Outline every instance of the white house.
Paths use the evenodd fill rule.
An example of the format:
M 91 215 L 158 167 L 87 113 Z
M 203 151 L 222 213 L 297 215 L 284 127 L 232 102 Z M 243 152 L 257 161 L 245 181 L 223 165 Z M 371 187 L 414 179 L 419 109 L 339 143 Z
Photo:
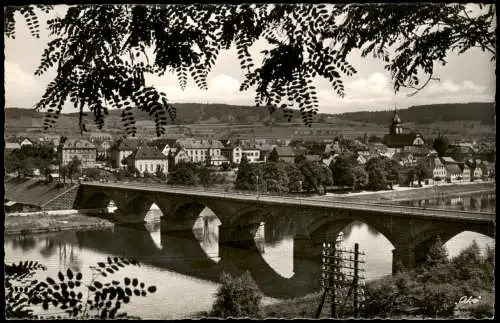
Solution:
M 436 181 L 440 181 L 445 179 L 446 177 L 446 169 L 444 165 L 439 158 L 435 157 L 436 158 L 428 158 L 427 161 L 428 166 L 431 167 L 433 175 L 433 179 Z
M 476 168 L 475 166 L 473 173 L 473 177 L 474 181 L 476 179 L 482 179 L 483 175 L 483 171 L 481 167 L 481 165 L 476 164 Z
M 69 163 L 74 157 L 78 158 L 81 162 L 81 168 L 91 168 L 95 166 L 97 154 L 97 149 L 95 145 L 87 140 L 81 139 L 67 139 L 64 143 L 60 148 L 60 164 L 65 165 Z
M 21 147 L 21 145 L 19 143 L 15 142 L 6 142 L 5 145 L 4 150 L 7 151 L 11 151 L 16 149 L 20 149 Z
M 260 158 L 260 150 L 254 147 L 241 147 L 241 153 L 246 156 L 249 163 L 254 163 L 259 162 Z
M 196 163 L 205 162 L 208 156 L 212 159 L 215 157 L 220 156 L 223 147 L 222 143 L 218 140 L 206 140 L 184 139 L 180 139 L 176 142 L 181 148 L 185 149 L 191 161 Z
M 356 160 L 359 165 L 363 165 L 366 164 L 367 160 L 367 156 L 358 153 L 358 155 L 356 159 Z
M 457 162 L 451 157 L 442 157 L 441 160 L 444 165 L 445 165 L 446 171 L 446 177 L 449 182 L 456 182 L 462 179 L 462 171 L 459 166 Z
M 220 166 L 225 163 L 229 163 L 229 159 L 225 156 L 223 155 L 219 155 L 221 156 L 215 156 L 212 158 L 211 159 L 211 165 L 218 166 Z
M 136 152 L 131 156 L 130 160 L 133 164 L 136 169 L 143 175 L 145 171 L 151 174 L 155 174 L 159 166 L 163 174 L 168 174 L 168 158 L 161 153 L 156 147 L 147 146 L 138 148 Z
M 186 150 L 182 148 L 179 149 L 174 147 L 168 149 L 168 153 L 167 157 L 169 161 L 169 164 L 174 165 L 178 164 L 180 162 L 189 162 L 191 161 Z M 163 152 L 165 152 L 165 147 L 162 152 L 164 154 Z
M 227 160 L 233 163 L 238 164 L 241 162 L 241 159 L 243 155 L 242 152 L 242 148 L 239 146 L 229 145 L 227 146 L 222 148 L 221 151 L 221 155 L 227 158 Z
M 461 169 L 462 173 L 462 182 L 470 182 L 471 180 L 471 175 L 470 168 L 467 164 L 463 163 L 460 163 L 458 164 Z

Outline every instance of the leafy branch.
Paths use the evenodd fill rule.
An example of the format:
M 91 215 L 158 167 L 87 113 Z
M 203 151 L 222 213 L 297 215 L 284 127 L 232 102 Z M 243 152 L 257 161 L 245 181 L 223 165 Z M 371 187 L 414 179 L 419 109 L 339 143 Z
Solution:
M 90 319 L 94 318 L 105 319 L 122 318 L 127 317 L 126 312 L 119 312 L 122 308 L 122 304 L 127 304 L 133 296 L 145 296 L 149 293 L 157 292 L 155 286 L 146 287 L 145 283 L 140 281 L 136 278 L 125 277 L 123 282 L 115 280 L 108 282 L 102 282 L 95 278 L 109 276 L 130 265 L 141 266 L 136 260 L 117 257 L 108 257 L 106 262 L 98 262 L 96 266 L 91 266 L 92 278 L 89 284 L 85 285 L 82 280 L 83 276 L 81 272 L 75 273 L 69 268 L 65 272 L 59 271 L 56 279 L 48 277 L 44 281 L 32 280 L 31 278 L 37 270 L 46 268 L 35 262 L 22 262 L 18 265 L 5 265 L 6 297 L 6 318 L 40 318 L 33 314 L 33 307 L 40 306 L 47 312 L 50 308 L 58 308 L 67 318 L 77 318 Z M 87 289 L 87 298 L 83 297 L 82 287 Z
M 267 106 L 271 112 L 279 110 L 290 120 L 297 111 L 306 125 L 311 126 L 319 109 L 319 100 L 313 80 L 318 76 L 328 80 L 336 94 L 342 98 L 346 95 L 343 81 L 357 72 L 349 62 L 349 53 L 360 48 L 362 58 L 371 55 L 384 63 L 394 82 L 393 87 L 395 92 L 405 87 L 417 90 L 409 96 L 415 95 L 433 80 L 434 63 L 447 64 L 446 57 L 452 52 L 461 54 L 475 48 L 492 53 L 492 60 L 496 60 L 495 5 L 479 6 L 480 11 L 476 16 L 469 15 L 465 4 L 391 5 L 325 4 L 242 4 L 238 5 L 208 4 L 184 5 L 77 5 L 69 7 L 65 16 L 47 20 L 48 29 L 54 38 L 46 46 L 37 76 L 57 65 L 57 75 L 34 108 L 48 111 L 43 125 L 47 129 L 54 125 L 67 98 L 83 117 L 86 108 L 90 110 L 98 127 L 103 128 L 107 108 L 124 108 L 123 120 L 126 133 L 134 135 L 136 131 L 132 109 L 146 110 L 155 121 L 157 136 L 162 135 L 169 119 L 175 118 L 175 107 L 168 103 L 166 96 L 146 82 L 146 76 L 150 74 L 162 76 L 171 71 L 177 76 L 180 87 L 184 89 L 190 76 L 200 89 L 208 89 L 207 78 L 222 50 L 235 45 L 240 66 L 244 74 L 240 91 L 256 88 L 255 104 Z M 38 19 L 34 11 L 36 6 L 5 7 L 5 34 L 12 38 L 15 27 L 15 12 L 20 11 L 24 14 L 34 35 L 38 35 Z M 250 49 L 258 39 L 268 42 L 260 67 L 250 53 Z M 429 79 L 418 87 L 422 72 Z M 87 130 L 81 117 L 80 129 Z

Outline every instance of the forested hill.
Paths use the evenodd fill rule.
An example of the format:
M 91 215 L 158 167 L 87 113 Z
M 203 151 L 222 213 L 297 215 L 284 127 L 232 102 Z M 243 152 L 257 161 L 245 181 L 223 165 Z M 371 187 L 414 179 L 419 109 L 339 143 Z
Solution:
M 465 103 L 439 104 L 412 106 L 407 109 L 398 110 L 398 114 L 403 122 L 409 122 L 417 124 L 429 124 L 438 121 L 478 121 L 485 125 L 493 125 L 494 121 L 495 108 L 493 102 L 485 102 L 481 103 Z M 387 111 L 366 111 L 338 114 L 337 118 L 350 121 L 359 121 L 383 125 L 387 125 L 389 121 L 392 117 L 394 112 L 392 109 Z
M 256 122 L 263 122 L 273 120 L 277 122 L 286 122 L 286 119 L 281 111 L 277 111 L 271 115 L 266 107 L 243 106 L 222 104 L 181 103 L 172 103 L 176 108 L 176 119 L 173 124 L 193 124 L 202 122 L 209 123 L 237 123 L 246 124 Z M 32 109 L 16 108 L 13 107 L 4 109 L 6 120 L 29 118 L 43 118 L 45 113 L 36 111 Z M 133 111 L 136 121 L 145 120 L 154 120 L 145 112 L 135 109 Z M 109 110 L 109 118 L 119 121 L 122 110 Z M 78 113 L 70 113 L 62 115 L 66 118 L 78 120 Z M 301 121 L 300 116 L 297 112 L 293 121 Z
M 276 122 L 287 122 L 281 111 L 277 111 L 271 116 L 267 108 L 263 107 L 241 106 L 221 104 L 175 103 L 174 105 L 177 109 L 177 116 L 174 124 L 220 123 L 245 124 L 251 124 L 255 122 L 266 122 L 272 120 Z M 478 121 L 485 125 L 493 125 L 494 103 L 472 103 L 458 104 L 441 104 L 414 106 L 407 109 L 398 110 L 398 114 L 404 123 L 428 124 L 438 121 Z M 4 108 L 6 124 L 19 127 L 41 124 L 45 113 L 23 108 Z M 370 112 L 366 111 L 340 114 L 330 116 L 347 121 L 357 121 L 382 125 L 387 125 L 394 112 L 389 109 L 385 111 Z M 62 114 L 59 121 L 63 127 L 74 127 L 78 121 L 78 113 Z M 121 124 L 121 110 L 110 110 L 106 124 L 118 126 Z M 134 114 L 136 121 L 147 120 L 153 120 L 147 113 L 134 109 Z M 294 122 L 301 122 L 300 116 L 297 112 Z M 87 120 L 92 123 L 90 112 Z

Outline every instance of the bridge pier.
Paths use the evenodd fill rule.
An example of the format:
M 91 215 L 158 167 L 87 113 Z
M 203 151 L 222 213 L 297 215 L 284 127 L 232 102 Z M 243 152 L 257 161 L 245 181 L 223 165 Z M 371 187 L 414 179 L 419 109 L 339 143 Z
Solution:
M 237 248 L 249 249 L 253 248 L 257 248 L 260 252 L 264 253 L 264 234 L 260 234 L 260 232 L 263 228 L 261 223 L 256 223 L 252 224 L 248 224 L 243 226 L 229 226 L 219 225 L 219 244 Z
M 160 221 L 161 221 L 161 233 L 182 232 L 187 231 L 191 232 L 193 228 L 194 224 L 194 220 L 191 218 L 174 219 L 164 216 L 162 216 Z
M 303 234 L 299 234 L 294 236 L 293 250 L 294 258 L 311 259 L 320 261 L 321 257 L 322 245 L 320 240 L 311 238 L 309 235 Z

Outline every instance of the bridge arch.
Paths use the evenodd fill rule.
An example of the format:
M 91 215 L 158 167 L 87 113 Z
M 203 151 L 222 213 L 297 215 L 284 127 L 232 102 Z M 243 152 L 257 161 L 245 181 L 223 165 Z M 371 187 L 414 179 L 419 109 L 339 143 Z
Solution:
M 113 202 L 117 208 L 120 208 L 121 204 L 119 199 L 116 199 L 113 195 L 103 191 L 96 191 L 88 196 L 83 202 L 80 208 L 89 209 L 104 209 L 108 207 L 111 202 Z
M 311 237 L 316 243 L 321 242 L 317 239 L 325 239 L 334 240 L 340 232 L 349 225 L 356 221 L 363 223 L 380 233 L 395 247 L 398 243 L 398 242 L 390 228 L 376 220 L 372 220 L 368 217 L 352 215 L 353 216 L 338 218 L 334 218 L 326 216 L 322 217 L 311 223 L 308 227 L 308 231 Z

